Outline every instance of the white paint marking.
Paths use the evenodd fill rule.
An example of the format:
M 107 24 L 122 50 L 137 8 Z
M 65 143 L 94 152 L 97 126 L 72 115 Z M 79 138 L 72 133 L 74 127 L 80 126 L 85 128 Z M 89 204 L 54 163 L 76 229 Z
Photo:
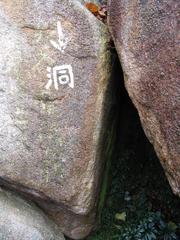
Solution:
M 50 42 L 52 45 L 54 47 L 60 51 L 60 52 L 64 53 L 65 50 L 69 41 L 67 37 L 66 38 L 63 32 L 62 26 L 60 21 L 58 21 L 57 24 L 58 39 L 58 43 L 52 40 L 50 40 Z
M 52 68 L 51 67 L 47 67 L 47 72 L 48 70 L 47 76 L 49 80 L 45 87 L 48 90 L 52 85 L 54 82 L 54 87 L 57 91 L 59 88 L 59 84 L 64 85 L 68 84 L 70 86 L 68 87 L 74 88 L 74 77 L 72 67 L 71 65 L 62 65 L 60 66 L 56 66 Z

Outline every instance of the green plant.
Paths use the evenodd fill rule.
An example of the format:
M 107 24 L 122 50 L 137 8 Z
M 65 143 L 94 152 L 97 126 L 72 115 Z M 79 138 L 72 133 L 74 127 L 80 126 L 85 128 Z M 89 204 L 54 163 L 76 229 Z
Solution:
M 119 233 L 114 236 L 113 239 L 116 240 L 175 240 L 179 239 L 175 232 L 177 229 L 177 225 L 172 222 L 166 223 L 163 216 L 162 216 L 160 212 L 151 212 L 143 219 L 142 219 L 139 223 L 128 226 L 127 225 L 123 227 L 117 226 L 119 230 Z
M 172 222 L 167 223 L 161 220 L 160 220 L 159 224 L 160 238 L 162 240 L 174 240 L 178 239 L 177 235 L 175 233 L 177 229 L 178 228 L 176 224 Z

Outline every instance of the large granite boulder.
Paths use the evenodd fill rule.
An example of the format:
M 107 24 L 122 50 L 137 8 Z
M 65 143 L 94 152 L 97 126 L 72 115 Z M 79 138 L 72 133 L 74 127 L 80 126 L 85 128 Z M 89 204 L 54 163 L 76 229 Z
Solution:
M 144 0 L 109 0 L 108 6 L 109 12 L 108 24 L 114 40 L 120 59 L 123 68 L 125 79 L 125 84 L 129 94 L 133 102 L 137 108 L 141 119 L 142 124 L 146 134 L 153 145 L 161 161 L 173 191 L 180 196 L 180 105 L 180 82 L 178 78 L 178 57 L 179 59 L 177 24 L 179 8 L 178 9 L 179 1 L 177 0 L 150 1 Z
M 9 1 L 1 0 L 0 5 L 0 30 L 1 34 L 0 43 L 0 184 L 7 186 L 27 195 L 39 204 L 61 227 L 64 233 L 73 238 L 80 239 L 87 235 L 91 230 L 95 221 L 96 209 L 98 198 L 100 173 L 103 163 L 101 154 L 104 150 L 103 143 L 103 127 L 109 110 L 105 103 L 106 93 L 110 71 L 110 63 L 109 50 L 107 50 L 107 30 L 104 24 L 95 18 L 78 0 L 20 0 Z
M 59 229 L 53 222 L 49 220 L 45 214 L 32 203 L 23 199 L 16 195 L 10 192 L 6 192 L 0 189 L 0 239 L 3 240 L 65 240 Z

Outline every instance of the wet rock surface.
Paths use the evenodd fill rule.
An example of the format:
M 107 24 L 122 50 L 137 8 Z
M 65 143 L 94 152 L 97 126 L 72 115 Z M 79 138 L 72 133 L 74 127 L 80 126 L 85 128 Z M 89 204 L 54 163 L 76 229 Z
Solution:
M 98 199 L 99 177 L 102 164 L 101 153 L 103 146 L 101 136 L 103 137 L 102 126 L 106 118 L 104 113 L 108 113 L 108 109 L 105 105 L 106 92 L 110 73 L 109 58 L 109 52 L 107 48 L 107 30 L 104 24 L 99 21 L 78 1 L 74 0 L 26 1 L 0 1 L 0 29 L 1 33 L 0 44 L 0 168 L 0 184 L 5 185 L 27 195 L 43 207 L 45 211 L 55 219 L 68 236 L 79 239 L 87 235 L 91 230 L 95 220 L 95 211 Z M 66 219 L 63 224 L 62 219 Z
M 0 188 L 0 239 L 3 240 L 65 240 L 65 239 L 57 226 L 45 216 L 45 214 L 32 203 L 21 198 L 13 193 L 4 191 Z
M 153 145 L 164 169 L 174 193 L 180 195 L 180 166 L 179 161 L 180 152 L 179 139 L 180 127 L 179 123 L 180 115 L 180 88 L 178 72 L 178 39 L 177 35 L 178 1 L 141 1 L 113 0 L 109 0 L 109 25 L 120 59 L 124 72 L 126 88 L 133 102 L 138 110 L 144 130 L 149 139 Z

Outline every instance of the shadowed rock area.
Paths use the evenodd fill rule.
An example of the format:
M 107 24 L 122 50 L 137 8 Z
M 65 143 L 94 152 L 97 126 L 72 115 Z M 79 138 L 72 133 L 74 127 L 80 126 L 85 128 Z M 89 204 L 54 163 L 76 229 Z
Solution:
M 124 85 L 123 74 L 120 64 L 116 63 L 115 70 L 115 76 L 114 80 L 115 88 L 114 95 L 116 99 L 116 103 L 114 107 L 116 114 L 113 119 L 117 121 L 115 129 L 116 136 L 114 144 L 114 153 L 111 157 L 111 164 L 109 168 L 109 174 L 108 181 L 104 178 L 108 186 L 104 207 L 101 216 L 101 223 L 98 230 L 87 239 L 90 240 L 138 240 L 155 239 L 162 240 L 169 239 L 179 240 L 180 234 L 180 204 L 179 197 L 174 195 L 170 187 L 159 160 L 152 146 L 145 135 L 141 125 L 138 113 L 129 97 Z

